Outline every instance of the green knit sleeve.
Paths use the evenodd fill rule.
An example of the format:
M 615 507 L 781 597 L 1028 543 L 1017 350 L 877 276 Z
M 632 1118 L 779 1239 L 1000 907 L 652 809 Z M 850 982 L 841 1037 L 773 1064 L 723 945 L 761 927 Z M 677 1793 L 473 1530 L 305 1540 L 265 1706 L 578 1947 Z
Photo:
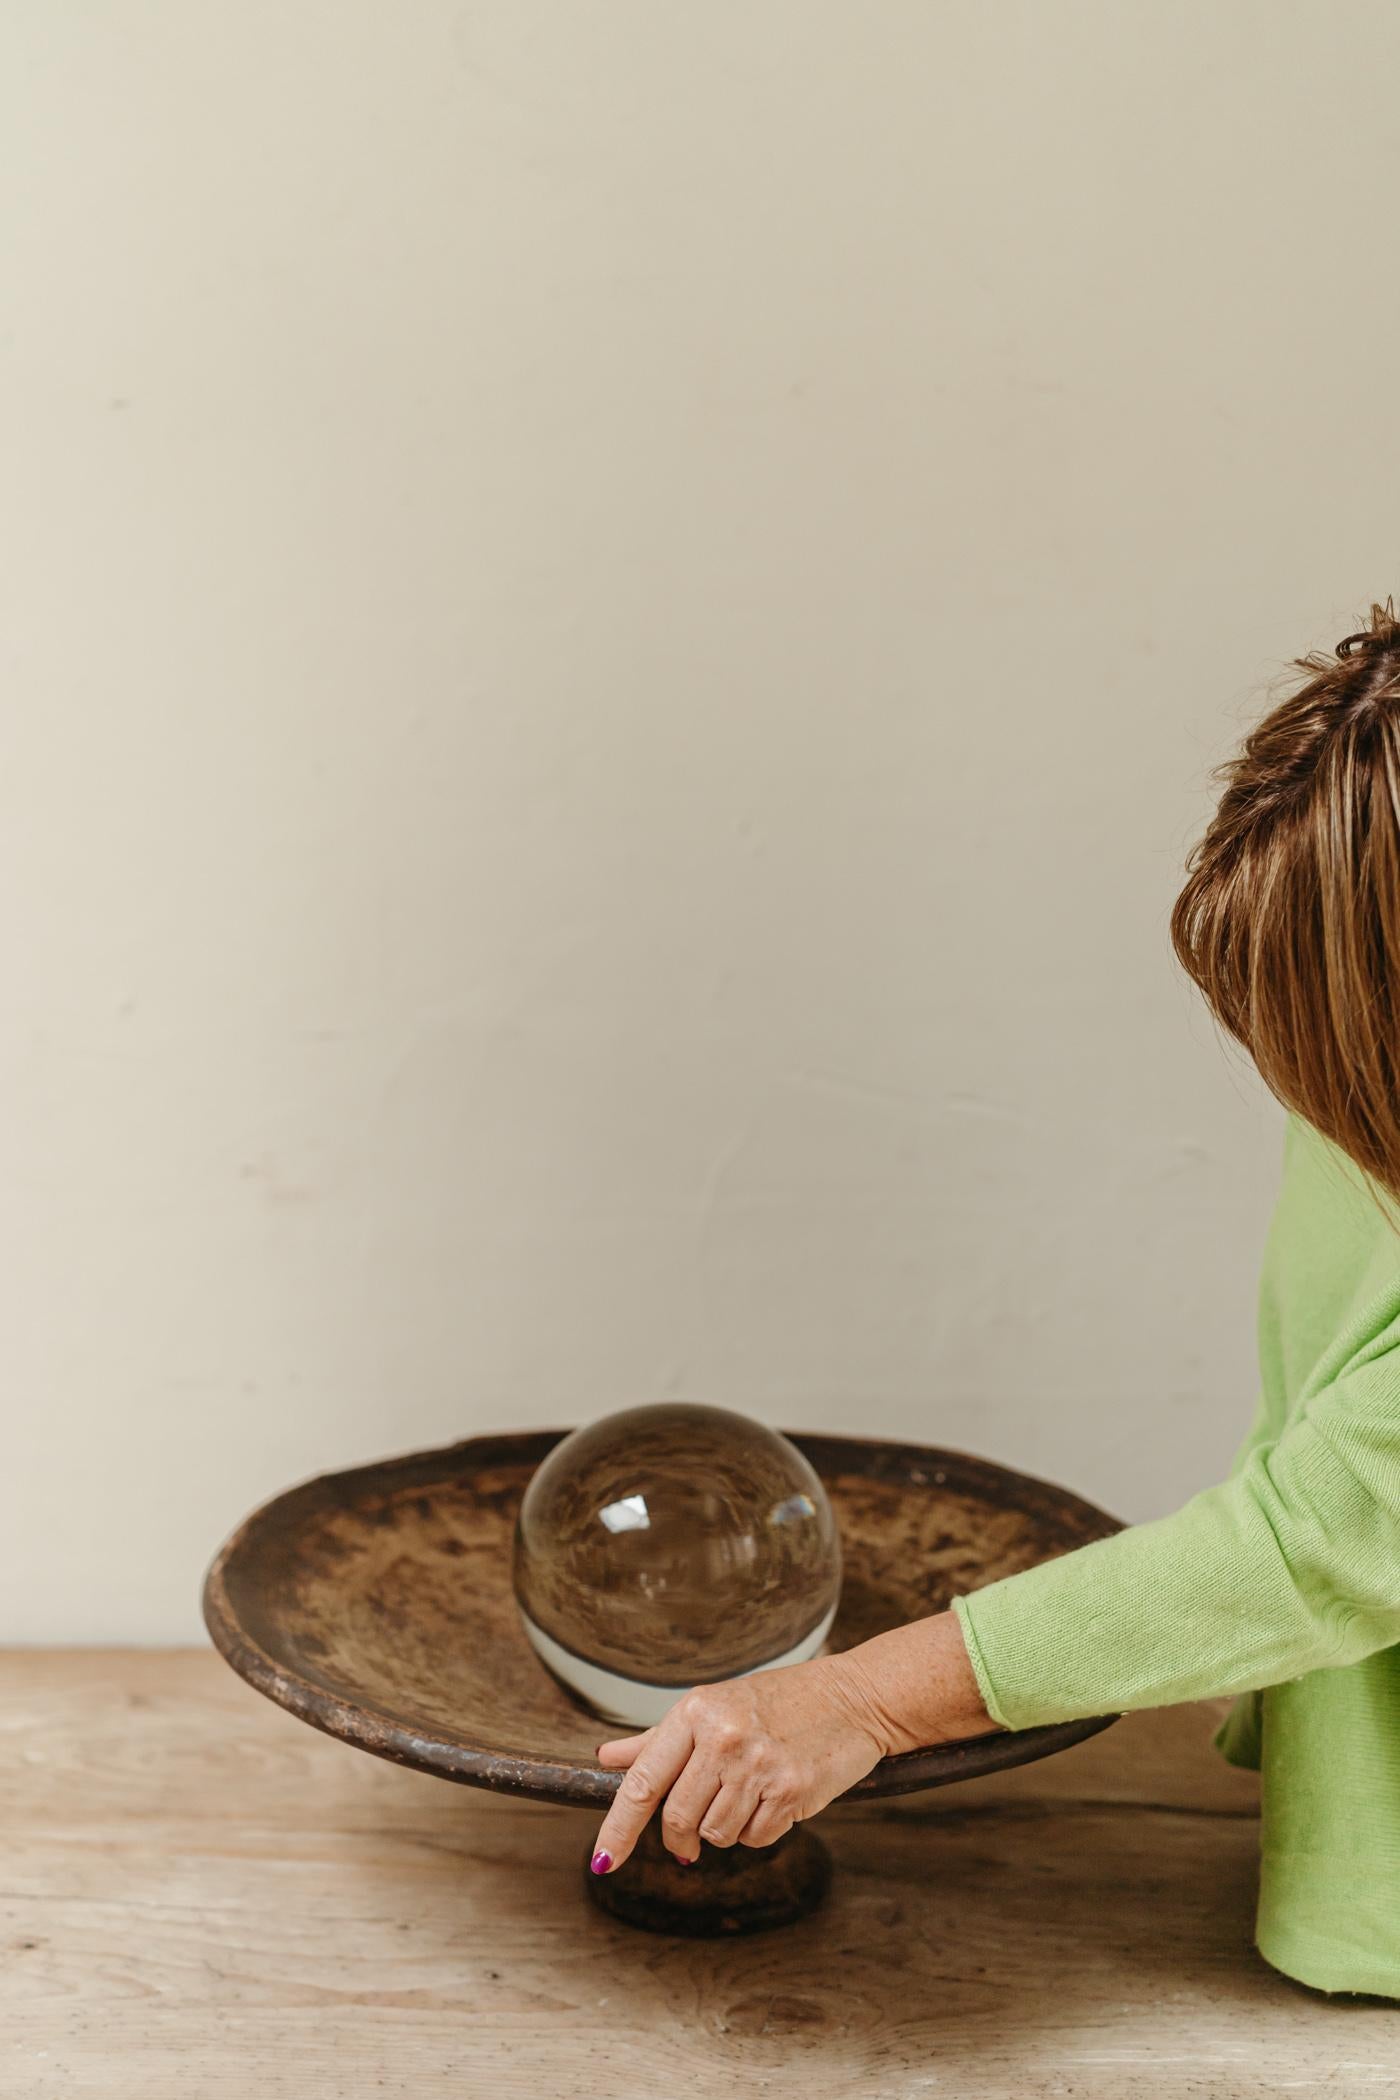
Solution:
M 1009 1729 L 1253 1690 L 1323 1668 L 1345 1665 L 1400 1642 L 1400 1348 L 1392 1341 L 1321 1390 L 1279 1437 L 1255 1446 L 1231 1480 L 1203 1492 L 1175 1513 L 1007 1578 L 954 1601 L 974 1671 L 991 1717 Z

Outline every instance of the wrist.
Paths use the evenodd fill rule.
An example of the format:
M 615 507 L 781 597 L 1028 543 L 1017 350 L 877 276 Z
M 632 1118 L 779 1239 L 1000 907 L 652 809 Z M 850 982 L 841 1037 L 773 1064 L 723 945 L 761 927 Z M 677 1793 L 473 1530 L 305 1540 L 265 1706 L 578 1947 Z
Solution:
M 875 1637 L 831 1659 L 838 1667 L 845 1691 L 883 1756 L 989 1733 L 998 1727 L 986 1710 L 955 1613 L 945 1611 Z

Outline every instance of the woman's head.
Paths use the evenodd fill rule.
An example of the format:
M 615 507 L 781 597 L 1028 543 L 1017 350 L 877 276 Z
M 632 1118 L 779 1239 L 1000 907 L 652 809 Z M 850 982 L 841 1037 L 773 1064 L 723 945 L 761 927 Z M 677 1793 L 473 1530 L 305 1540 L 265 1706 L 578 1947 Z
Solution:
M 1174 907 L 1171 925 L 1175 953 L 1226 1030 L 1245 1047 L 1272 1093 L 1351 1157 L 1383 1189 L 1400 1200 L 1400 624 L 1389 601 L 1372 607 L 1368 626 L 1339 643 L 1335 651 L 1296 660 L 1306 679 L 1255 727 L 1238 756 L 1219 770 L 1224 790 L 1214 818 L 1188 861 L 1188 879 Z

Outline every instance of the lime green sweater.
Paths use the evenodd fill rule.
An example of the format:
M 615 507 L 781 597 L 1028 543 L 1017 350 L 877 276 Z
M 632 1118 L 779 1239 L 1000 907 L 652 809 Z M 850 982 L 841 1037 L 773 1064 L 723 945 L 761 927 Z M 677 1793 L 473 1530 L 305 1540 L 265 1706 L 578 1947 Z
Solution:
M 1256 1936 L 1261 1953 L 1283 1972 L 1321 1989 L 1400 1996 L 1400 1238 L 1383 1217 L 1358 1170 L 1304 1122 L 1287 1119 L 1283 1181 L 1264 1252 L 1258 1323 L 1262 1393 L 1254 1425 L 1227 1482 L 1204 1491 L 1179 1511 L 957 1599 L 955 1606 L 989 1713 L 1008 1729 L 1219 1695 L 1241 1694 L 1217 1740 L 1229 1759 L 1262 1770 L 1262 1866 Z

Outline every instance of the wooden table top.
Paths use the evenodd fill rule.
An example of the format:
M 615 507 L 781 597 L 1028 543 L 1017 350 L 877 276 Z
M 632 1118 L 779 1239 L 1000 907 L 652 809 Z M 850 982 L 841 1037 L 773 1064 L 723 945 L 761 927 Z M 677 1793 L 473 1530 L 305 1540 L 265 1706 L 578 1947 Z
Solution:
M 1391 2095 L 1400 2087 L 1400 2012 L 1375 2000 L 1329 2001 L 1279 1978 L 1250 1946 L 1257 1836 L 1255 1783 L 1210 1751 L 1210 1708 L 1136 1717 L 1048 1762 L 912 1798 L 835 1810 L 821 1820 L 839 1866 L 830 1906 L 792 1929 L 741 1942 L 682 1942 L 631 1932 L 586 1905 L 577 1876 L 593 1823 L 588 1812 L 493 1796 L 397 1769 L 323 1737 L 265 1703 L 204 1651 L 0 1651 L 0 1946 L 0 2092 L 9 2100 L 101 2093 L 105 2100 L 272 2100 L 398 2094 L 513 2100 L 752 2093 L 859 2100 L 947 2094 L 964 2100 L 1118 2100 L 1118 2096 Z

